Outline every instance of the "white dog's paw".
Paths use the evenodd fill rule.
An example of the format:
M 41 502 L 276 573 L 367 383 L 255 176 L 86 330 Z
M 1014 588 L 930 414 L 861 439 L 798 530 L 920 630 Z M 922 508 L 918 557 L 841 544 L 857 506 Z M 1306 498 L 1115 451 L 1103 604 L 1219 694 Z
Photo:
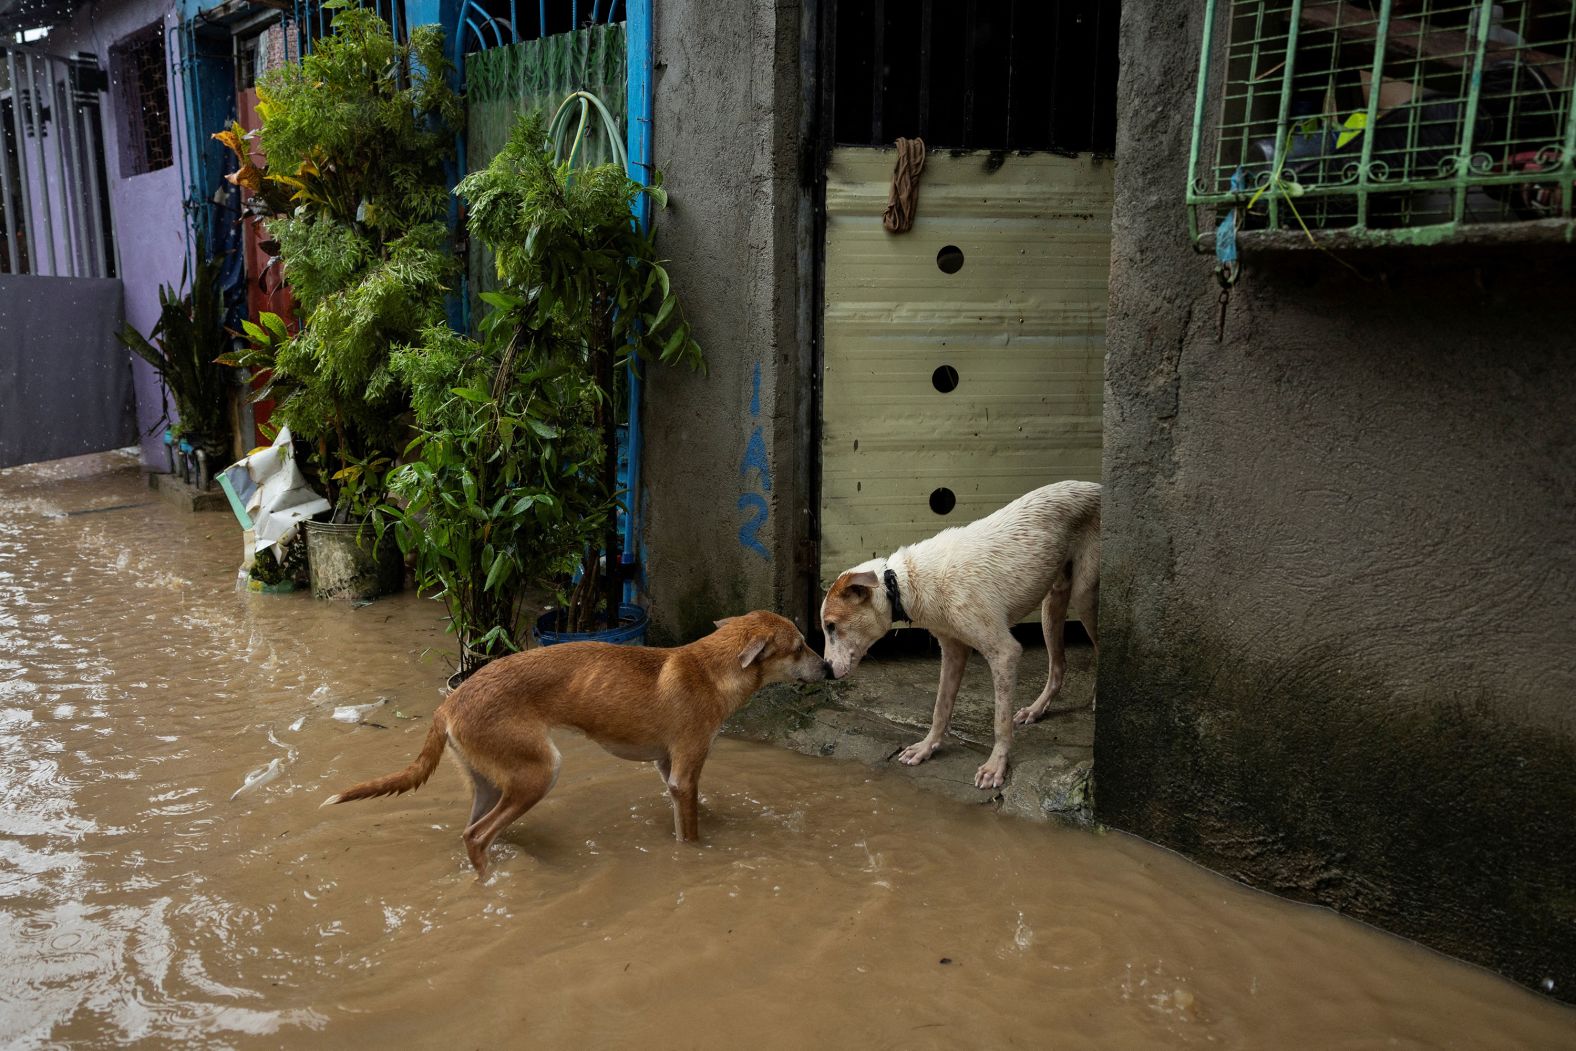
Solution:
M 1038 721 L 1038 715 L 1032 706 L 1027 706 L 1018 710 L 1013 719 L 1014 725 L 1021 726 L 1026 726 Z
M 937 749 L 939 742 L 921 741 L 904 749 L 898 756 L 899 761 L 904 764 L 912 766 L 917 765 L 929 759 Z
M 988 760 L 978 768 L 975 781 L 976 787 L 982 789 L 995 789 L 1004 786 L 1007 767 L 1006 757 L 998 759 L 993 758 Z

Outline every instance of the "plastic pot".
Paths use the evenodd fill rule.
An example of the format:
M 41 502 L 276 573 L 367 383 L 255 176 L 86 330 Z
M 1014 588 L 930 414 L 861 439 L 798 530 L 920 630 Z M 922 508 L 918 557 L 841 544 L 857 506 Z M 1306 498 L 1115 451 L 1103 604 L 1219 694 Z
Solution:
M 304 523 L 311 589 L 314 598 L 362 601 L 397 592 L 403 587 L 404 563 L 398 546 L 390 536 L 374 548 L 375 533 L 370 526 L 310 521 Z
M 537 619 L 533 633 L 539 644 L 545 646 L 570 642 L 596 641 L 627 645 L 644 645 L 648 619 L 646 611 L 638 606 L 626 604 L 619 607 L 619 624 L 611 628 L 604 628 L 589 632 L 570 632 L 557 629 L 561 610 L 554 609 L 543 614 Z

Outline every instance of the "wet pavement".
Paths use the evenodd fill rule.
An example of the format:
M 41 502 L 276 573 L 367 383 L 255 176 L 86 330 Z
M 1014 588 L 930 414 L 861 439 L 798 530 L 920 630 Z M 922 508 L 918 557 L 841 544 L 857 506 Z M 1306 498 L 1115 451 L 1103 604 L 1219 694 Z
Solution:
M 1009 815 L 1086 827 L 1093 824 L 1091 785 L 1093 763 L 1095 659 L 1089 644 L 1067 646 L 1068 673 L 1051 709 L 1039 723 L 1015 729 L 1007 782 L 1001 789 L 977 789 L 974 773 L 991 751 L 994 738 L 994 687 L 988 663 L 976 655 L 969 660 L 957 695 L 947 736 L 931 760 L 913 767 L 897 762 L 898 752 L 926 736 L 932 719 L 940 666 L 939 653 L 926 633 L 908 628 L 877 643 L 850 678 L 816 685 L 770 687 L 731 720 L 725 730 L 734 737 L 782 745 L 806 755 L 859 761 L 906 780 L 923 790 Z M 1035 699 L 1047 678 L 1047 654 L 1037 624 L 1026 624 L 1017 631 L 1024 644 L 1013 711 Z
M 401 768 L 417 750 L 447 673 L 439 607 L 408 594 L 360 608 L 234 590 L 241 541 L 228 515 L 184 513 L 153 499 L 130 459 L 102 456 L 0 472 L 0 1046 L 22 1048 L 594 1046 L 670 1047 L 799 1046 L 1115 1048 L 1552 1048 L 1576 1046 L 1576 1012 L 1471 968 L 1332 914 L 1254 893 L 1123 835 L 1002 819 L 976 806 L 914 791 L 906 776 L 736 740 L 720 740 L 704 775 L 700 846 L 673 842 L 668 800 L 654 773 L 562 733 L 563 772 L 555 792 L 499 840 L 488 883 L 474 881 L 459 841 L 469 796 L 452 761 L 421 792 L 320 811 L 319 801 L 348 783 Z M 335 720 L 337 709 L 368 706 L 357 723 Z M 278 770 L 232 800 L 252 772 Z

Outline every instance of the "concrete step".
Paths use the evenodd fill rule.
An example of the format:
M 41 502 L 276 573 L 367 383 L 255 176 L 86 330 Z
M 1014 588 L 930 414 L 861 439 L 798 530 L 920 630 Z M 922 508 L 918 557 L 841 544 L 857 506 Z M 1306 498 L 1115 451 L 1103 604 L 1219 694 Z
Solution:
M 896 761 L 897 752 L 921 739 L 929 727 L 940 668 L 939 656 L 908 653 L 866 658 L 851 678 L 836 682 L 767 688 L 723 727 L 730 736 L 780 745 L 808 755 L 854 760 L 909 778 L 920 788 L 1022 817 L 1091 826 L 1089 782 L 1093 766 L 1093 652 L 1089 646 L 1068 647 L 1069 672 L 1052 709 L 1060 709 L 1033 726 L 1015 729 L 1007 784 L 1000 790 L 980 790 L 972 784 L 976 769 L 989 753 L 993 737 L 993 690 L 988 665 L 977 654 L 971 659 L 960 688 L 948 736 L 932 759 L 912 768 Z M 1047 664 L 1044 648 L 1025 646 L 1013 711 L 1033 701 L 1044 684 Z
M 148 473 L 148 485 L 165 502 L 189 512 L 221 512 L 229 510 L 227 499 L 223 491 L 216 485 L 206 490 L 200 490 L 186 483 L 172 473 Z

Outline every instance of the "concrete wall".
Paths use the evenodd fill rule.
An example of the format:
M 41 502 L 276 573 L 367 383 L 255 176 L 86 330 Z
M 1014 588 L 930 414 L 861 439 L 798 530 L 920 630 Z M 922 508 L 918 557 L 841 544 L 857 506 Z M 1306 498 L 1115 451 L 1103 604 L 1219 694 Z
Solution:
M 1213 260 L 1190 249 L 1183 200 L 1202 5 L 1130 0 L 1123 7 L 1119 134 L 1106 404 L 1104 551 L 1095 771 L 1097 816 L 1261 887 L 1335 908 L 1576 1000 L 1576 610 L 1576 310 L 1572 251 L 1351 255 L 1365 281 L 1313 251 L 1249 260 L 1217 342 Z
M 184 144 L 177 129 L 175 165 L 127 179 L 120 175 L 119 157 L 120 120 L 112 92 L 102 96 L 109 193 L 118 260 L 116 268 L 124 289 L 125 319 L 145 335 L 151 330 L 159 315 L 158 288 L 163 284 L 180 285 L 187 245 L 180 173 Z M 172 0 L 133 0 L 85 4 L 70 23 L 53 31 L 43 46 L 52 53 L 67 56 L 83 51 L 97 54 L 101 68 L 109 70 L 109 47 L 124 37 L 158 20 L 167 27 L 174 24 Z M 155 371 L 139 358 L 132 361 L 142 461 L 151 467 L 165 464 L 161 429 L 155 428 L 162 415 L 162 391 Z M 179 83 L 172 71 L 169 83 L 172 114 L 178 110 Z M 174 418 L 173 402 L 168 409 Z
M 797 177 L 801 11 L 796 3 L 772 0 L 722 9 L 706 0 L 673 0 L 657 3 L 654 157 L 672 197 L 670 208 L 653 215 L 658 243 L 710 366 L 706 375 L 653 368 L 646 388 L 644 485 L 647 508 L 648 577 L 654 637 L 688 639 L 710 628 L 711 619 L 760 607 L 788 611 L 803 604 L 799 540 L 810 519 L 800 449 L 808 446 L 797 256 L 801 200 Z

